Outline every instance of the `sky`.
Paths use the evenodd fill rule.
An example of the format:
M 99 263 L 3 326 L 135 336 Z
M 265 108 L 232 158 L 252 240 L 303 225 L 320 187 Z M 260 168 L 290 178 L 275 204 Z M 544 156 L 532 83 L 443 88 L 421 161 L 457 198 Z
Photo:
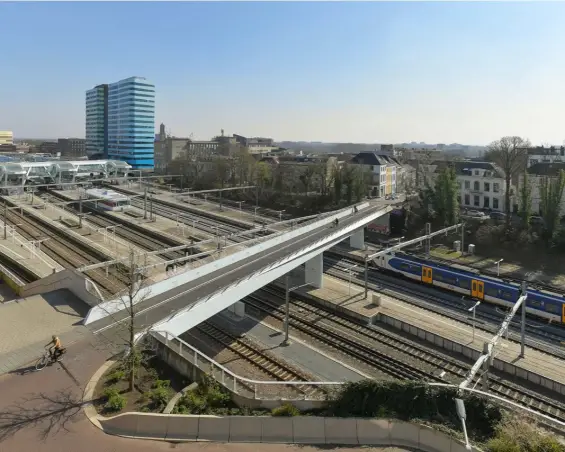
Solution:
M 0 73 L 0 130 L 13 130 L 15 137 L 85 137 L 85 91 L 100 83 L 110 83 L 134 75 L 146 77 L 156 85 L 156 130 L 163 121 L 173 135 L 205 140 L 220 133 L 271 137 L 277 140 L 380 143 L 412 142 L 486 144 L 505 135 L 519 135 L 537 143 L 561 144 L 565 139 L 565 56 L 565 3 L 361 2 L 186 2 L 95 2 L 25 3 L 0 3 L 2 58 Z

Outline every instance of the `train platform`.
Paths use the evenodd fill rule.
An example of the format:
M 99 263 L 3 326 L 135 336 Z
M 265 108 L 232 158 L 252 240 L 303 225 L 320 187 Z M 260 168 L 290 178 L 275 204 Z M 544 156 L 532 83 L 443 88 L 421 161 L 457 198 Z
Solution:
M 353 317 L 368 323 L 382 322 L 456 354 L 461 354 L 472 359 L 478 358 L 483 350 L 483 345 L 491 340 L 493 334 L 480 330 L 480 324 L 476 329 L 473 341 L 472 326 L 460 323 L 448 317 L 434 313 L 375 291 L 369 291 L 368 299 L 364 299 L 364 288 L 324 274 L 323 289 L 312 289 L 307 287 L 297 288 L 296 292 L 308 296 L 326 306 L 331 306 L 348 313 Z M 497 346 L 492 366 L 493 368 L 506 374 L 526 380 L 535 385 L 546 390 L 565 395 L 565 378 L 564 361 L 551 355 L 526 347 L 524 358 L 520 358 L 520 343 L 501 338 Z M 295 279 L 291 284 L 300 283 L 300 279 Z M 281 286 L 281 280 L 276 281 Z
M 15 231 L 13 227 L 9 223 L 6 233 L 6 238 L 4 238 L 4 222 L 0 220 L 0 253 L 9 259 L 17 262 L 21 266 L 33 274 L 39 279 L 50 275 L 55 272 L 63 270 L 63 267 L 57 262 L 52 259 L 41 250 L 41 244 L 36 244 L 31 242 Z
M 200 214 L 206 216 L 214 216 L 219 220 L 232 219 L 244 226 L 251 228 L 256 227 L 258 219 L 270 223 L 274 220 L 259 216 L 255 216 L 254 213 L 223 205 L 221 211 L 218 203 L 208 202 L 205 199 L 190 197 L 188 193 L 181 198 L 178 194 L 168 192 L 156 189 L 153 190 L 157 193 L 151 194 L 157 199 L 164 201 L 168 203 L 175 204 L 182 208 L 188 208 L 194 211 L 195 214 Z M 145 188 L 143 187 L 140 189 L 138 184 L 132 183 L 128 189 L 140 195 L 144 193 Z
M 138 247 L 134 243 L 128 242 L 109 231 L 88 222 L 88 215 L 82 222 L 82 227 L 79 227 L 79 220 L 78 216 L 53 204 L 38 201 L 36 196 L 33 205 L 30 196 L 9 196 L 5 198 L 16 204 L 25 212 L 31 216 L 48 222 L 63 233 L 69 235 L 105 256 L 107 260 L 126 259 L 123 264 L 127 265 L 127 258 L 132 250 L 136 253 L 142 254 L 147 251 Z M 146 265 L 165 263 L 163 259 L 150 254 L 147 258 Z M 164 272 L 164 266 L 159 265 L 150 271 L 150 276 L 156 276 Z

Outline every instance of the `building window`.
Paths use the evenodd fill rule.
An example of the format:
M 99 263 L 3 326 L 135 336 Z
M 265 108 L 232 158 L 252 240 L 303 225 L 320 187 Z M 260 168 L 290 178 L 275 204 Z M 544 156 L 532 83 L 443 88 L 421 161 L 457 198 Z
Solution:
M 499 207 L 499 202 L 498 198 L 493 198 L 493 207 L 494 209 L 498 209 Z
M 457 181 L 457 183 L 460 190 L 462 186 L 461 181 Z
M 479 207 L 480 205 L 480 196 L 476 195 L 474 195 L 474 206 Z
M 499 183 L 493 183 L 493 192 L 499 192 Z
M 484 208 L 489 208 L 490 206 L 490 198 L 485 196 L 484 199 Z
M 480 189 L 480 183 L 477 181 L 475 181 L 474 184 L 474 189 L 475 191 L 479 191 Z
M 464 197 L 465 201 L 465 205 L 470 205 L 470 196 L 469 194 L 465 194 Z
M 475 170 L 474 173 L 474 175 L 478 176 L 479 174 L 479 170 Z
M 486 182 L 484 184 L 484 190 L 485 192 L 489 192 L 490 190 L 490 183 Z
M 466 180 L 465 183 L 465 189 L 470 189 L 470 181 Z

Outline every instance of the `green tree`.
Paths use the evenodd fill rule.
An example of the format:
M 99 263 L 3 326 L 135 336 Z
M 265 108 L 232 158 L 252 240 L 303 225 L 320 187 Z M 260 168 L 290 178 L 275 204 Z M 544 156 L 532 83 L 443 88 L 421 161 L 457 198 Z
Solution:
M 543 235 L 546 243 L 553 239 L 555 233 L 557 232 L 560 220 L 561 206 L 562 197 L 565 186 L 565 173 L 562 169 L 556 177 L 545 177 L 541 179 L 540 184 L 541 209 L 544 220 L 544 233 Z
M 234 176 L 236 176 L 238 181 L 239 185 L 243 185 L 250 180 L 250 176 L 253 172 L 252 168 L 257 163 L 246 147 L 240 147 L 237 152 L 235 156 L 235 161 L 236 171 L 234 171 Z
M 511 177 L 517 177 L 524 170 L 527 162 L 527 150 L 530 146 L 530 142 L 526 139 L 516 136 L 507 136 L 493 142 L 489 145 L 489 149 L 485 155 L 485 159 L 493 162 L 500 166 L 505 171 L 505 202 L 506 224 L 506 229 L 510 229 L 511 195 Z
M 308 196 L 308 193 L 312 183 L 312 180 L 315 174 L 315 169 L 312 165 L 308 165 L 305 169 L 304 171 L 299 177 L 301 181 L 304 186 L 305 191 L 305 195 Z
M 225 187 L 226 182 L 230 179 L 231 172 L 231 164 L 226 158 L 218 156 L 213 161 L 216 174 L 216 179 L 222 189 Z
M 269 164 L 265 162 L 260 162 L 256 164 L 255 177 L 255 182 L 259 188 L 259 193 L 262 195 L 266 186 L 270 183 L 272 175 L 271 168 Z
M 520 216 L 522 217 L 523 225 L 525 229 L 529 229 L 529 221 L 531 214 L 532 200 L 531 196 L 532 190 L 531 184 L 529 179 L 527 171 L 525 169 L 523 176 L 523 183 L 520 189 Z
M 334 197 L 334 201 L 337 205 L 341 201 L 344 182 L 343 184 L 343 170 L 340 166 L 336 166 L 333 171 L 332 179 L 333 179 Z
M 429 214 L 431 209 L 433 209 L 433 215 L 445 226 L 456 224 L 459 218 L 459 189 L 455 170 L 452 166 L 448 166 L 438 174 L 433 187 L 426 182 L 423 189 L 420 190 L 420 202 L 422 206 L 427 209 Z

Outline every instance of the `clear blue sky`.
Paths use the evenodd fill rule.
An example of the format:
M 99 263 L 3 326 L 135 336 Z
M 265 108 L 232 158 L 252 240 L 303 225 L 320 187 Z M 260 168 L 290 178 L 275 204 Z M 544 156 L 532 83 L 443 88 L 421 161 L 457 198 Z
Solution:
M 111 82 L 134 75 L 147 77 L 156 84 L 156 127 L 164 121 L 174 135 L 208 139 L 222 128 L 228 133 L 269 136 L 279 140 L 382 142 L 414 141 L 485 144 L 503 135 L 516 134 L 530 138 L 533 142 L 559 144 L 565 139 L 565 56 L 565 3 L 556 3 L 206 3 L 66 3 L 0 3 L 2 58 L 0 93 L 0 129 L 13 130 L 17 137 L 47 137 L 84 136 L 84 92 L 98 83 Z

